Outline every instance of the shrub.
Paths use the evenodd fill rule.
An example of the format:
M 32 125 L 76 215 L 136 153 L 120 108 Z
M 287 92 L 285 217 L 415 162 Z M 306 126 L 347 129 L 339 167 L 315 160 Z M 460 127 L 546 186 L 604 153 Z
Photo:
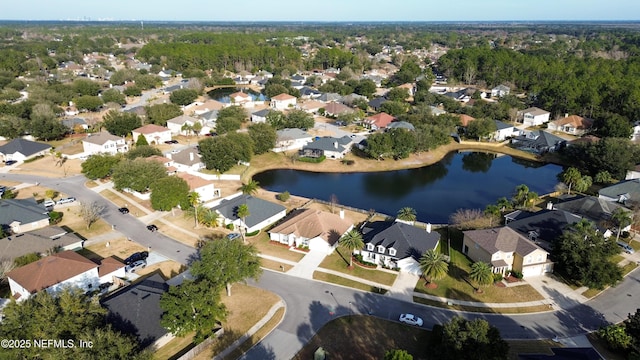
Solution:
M 625 239 L 628 239 L 630 236 L 630 232 L 628 231 L 625 231 L 621 232 L 621 237 Z
M 375 267 L 378 266 L 374 263 L 369 262 L 364 260 L 362 254 L 353 254 L 354 259 L 359 263 L 363 265 L 371 266 Z
M 226 225 L 226 228 L 230 230 L 234 230 L 234 228 L 235 228 L 233 223 L 230 223 Z
M 46 156 L 44 155 L 38 155 L 32 158 L 26 159 L 22 162 L 26 163 L 30 163 L 43 158 L 44 157 Z
M 503 280 L 503 275 L 500 273 L 496 273 L 492 276 L 494 277 L 494 282 L 498 282 Z
M 283 201 L 281 202 L 286 202 L 290 197 L 290 193 L 288 191 L 284 191 L 286 192 L 281 193 L 276 196 L 278 200 Z
M 341 160 L 341 163 L 347 165 L 354 165 L 355 163 L 355 161 L 353 160 Z
M 515 270 L 511 270 L 511 276 L 512 276 L 518 279 L 522 279 L 523 278 L 523 274 L 520 272 Z
M 14 263 L 15 267 L 20 267 L 39 260 L 41 256 L 37 253 L 29 253 L 14 259 Z
M 304 162 L 313 163 L 319 163 L 325 160 L 326 158 L 327 157 L 323 155 L 323 156 L 316 158 L 305 157 L 301 157 L 297 160 Z
M 245 234 L 245 236 L 252 237 L 250 236 L 255 236 L 255 235 L 259 234 L 260 230 L 255 230 L 255 231 Z
M 62 220 L 64 213 L 60 212 L 53 211 L 49 212 L 49 223 L 52 225 L 60 223 Z

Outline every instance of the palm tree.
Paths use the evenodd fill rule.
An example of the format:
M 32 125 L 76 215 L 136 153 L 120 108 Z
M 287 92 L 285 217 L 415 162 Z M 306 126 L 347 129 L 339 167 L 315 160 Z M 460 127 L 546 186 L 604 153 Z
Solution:
M 356 230 L 352 229 L 341 237 L 339 241 L 339 245 L 344 248 L 348 249 L 350 252 L 350 260 L 349 267 L 353 266 L 352 262 L 353 258 L 353 251 L 360 249 L 364 247 L 364 242 L 361 234 Z
M 202 222 L 205 226 L 214 228 L 218 226 L 219 225 L 218 220 L 218 214 L 214 210 L 203 208 L 201 211 Z
M 416 219 L 416 210 L 410 207 L 402 207 L 397 213 L 397 219 L 407 221 L 415 221 Z
M 567 185 L 568 189 L 568 194 L 570 194 L 572 186 L 582 179 L 582 175 L 578 169 L 573 167 L 569 167 L 565 172 L 561 173 L 561 178 L 563 182 Z
M 516 194 L 514 197 L 514 202 L 518 205 L 523 206 L 526 204 L 527 200 L 527 194 L 529 193 L 529 189 L 527 185 L 523 184 L 516 186 Z
M 484 214 L 490 217 L 490 225 L 491 227 L 494 219 L 495 218 L 499 218 L 501 213 L 500 208 L 498 205 L 490 204 L 485 207 Z
M 472 264 L 470 273 L 469 274 L 469 278 L 475 282 L 480 286 L 486 286 L 492 284 L 494 280 L 492 271 L 491 267 L 488 263 L 482 262 L 476 262 Z
M 534 202 L 538 200 L 539 199 L 539 195 L 535 192 L 531 192 L 531 191 L 526 194 L 526 201 L 525 206 L 529 207 L 528 206 L 530 205 L 533 206 Z
M 513 203 L 506 198 L 507 197 L 502 197 L 497 200 L 496 204 L 501 212 L 503 212 L 512 209 Z
M 630 225 L 632 221 L 630 214 L 622 208 L 618 208 L 611 213 L 611 219 L 617 228 L 617 234 L 616 241 L 618 241 L 620 236 L 621 230 L 626 227 Z
M 198 193 L 194 191 L 188 193 L 188 200 L 192 207 L 193 207 L 194 211 L 195 227 L 193 228 L 198 228 L 199 219 L 198 218 L 198 205 L 200 202 L 200 198 L 199 193 Z
M 448 270 L 448 264 L 446 260 L 444 255 L 432 249 L 425 252 L 421 257 L 419 261 L 420 269 L 422 271 L 423 275 L 428 282 L 441 279 L 447 274 Z
M 243 226 L 240 227 L 240 232 L 242 236 L 244 242 L 246 243 L 245 235 L 242 230 L 242 227 L 246 227 L 246 217 L 250 216 L 249 208 L 246 204 L 242 204 L 237 207 L 236 214 L 239 218 L 241 218 L 243 222 Z
M 257 191 L 259 187 L 259 182 L 255 181 L 253 179 L 248 181 L 247 183 L 242 185 L 238 190 L 240 190 L 243 194 L 248 195 L 254 195 Z

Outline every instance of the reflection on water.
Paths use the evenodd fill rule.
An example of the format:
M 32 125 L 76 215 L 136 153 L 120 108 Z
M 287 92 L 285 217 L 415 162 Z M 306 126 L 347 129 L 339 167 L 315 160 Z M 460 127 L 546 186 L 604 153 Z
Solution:
M 289 191 L 291 194 L 328 201 L 333 194 L 337 197 L 338 203 L 366 210 L 372 209 L 392 216 L 401 208 L 407 206 L 416 209 L 419 221 L 438 223 L 446 223 L 450 215 L 460 208 L 482 208 L 504 196 L 510 198 L 516 186 L 523 183 L 533 191 L 543 194 L 553 191 L 557 181 L 557 174 L 562 171 L 561 167 L 553 164 L 539 164 L 510 157 L 483 153 L 466 152 L 462 153 L 450 153 L 438 163 L 422 168 L 372 173 L 317 173 L 293 170 L 272 170 L 255 175 L 254 179 L 265 189 L 277 192 Z
M 214 100 L 219 101 L 223 103 L 231 103 L 229 95 L 230 95 L 236 92 L 243 92 L 251 97 L 251 101 L 266 101 L 267 99 L 265 95 L 259 92 L 253 91 L 252 89 L 243 87 L 226 87 L 224 88 L 220 88 L 209 91 L 207 95 Z

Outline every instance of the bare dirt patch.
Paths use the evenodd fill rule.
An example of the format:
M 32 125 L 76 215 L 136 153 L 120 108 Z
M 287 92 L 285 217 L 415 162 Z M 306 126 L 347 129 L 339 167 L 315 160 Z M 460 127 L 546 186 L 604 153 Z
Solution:
M 56 160 L 50 156 L 46 156 L 42 158 L 28 163 L 23 163 L 17 166 L 15 169 L 11 170 L 12 173 L 16 173 L 43 176 L 54 178 L 61 178 L 76 175 L 81 173 L 81 160 L 77 159 L 67 159 L 61 166 L 57 165 Z

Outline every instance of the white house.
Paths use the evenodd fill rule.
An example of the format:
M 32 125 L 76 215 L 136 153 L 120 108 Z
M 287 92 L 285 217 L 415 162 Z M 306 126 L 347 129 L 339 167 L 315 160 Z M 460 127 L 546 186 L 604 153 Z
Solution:
M 177 173 L 176 176 L 182 178 L 189 186 L 190 190 L 198 194 L 200 202 L 206 202 L 218 197 L 220 197 L 220 189 L 216 189 L 213 182 L 192 174 L 181 172 L 183 173 Z
M 518 112 L 520 118 L 524 125 L 529 126 L 538 126 L 548 122 L 550 114 L 549 112 L 536 107 L 532 107 Z
M 276 131 L 277 135 L 276 145 L 273 151 L 276 152 L 281 152 L 291 150 L 295 150 L 300 149 L 306 145 L 313 140 L 313 136 L 302 130 L 298 128 L 287 128 Z
M 295 106 L 297 102 L 297 98 L 285 93 L 283 93 L 271 98 L 270 107 L 277 110 L 284 110 Z
M 107 260 L 104 269 L 100 272 L 100 265 L 73 251 L 63 251 L 46 257 L 39 260 L 13 270 L 7 274 L 12 296 L 17 300 L 21 301 L 42 290 L 55 293 L 67 287 L 77 287 L 85 291 L 98 290 L 102 278 L 105 283 L 112 281 L 113 276 L 123 275 L 124 269 L 124 263 L 117 264 L 115 259 Z
M 147 124 L 132 131 L 133 141 L 135 144 L 137 141 L 139 136 L 144 135 L 146 139 L 149 144 L 160 144 L 165 142 L 171 140 L 171 132 L 168 128 L 161 126 L 153 124 Z
M 268 109 L 264 109 L 256 111 L 251 114 L 251 122 L 256 123 L 266 123 L 267 117 L 267 115 L 273 110 L 266 108 Z
M 167 157 L 173 160 L 172 165 L 176 168 L 178 172 L 198 171 L 206 167 L 201 160 L 201 156 L 195 148 L 189 147 L 178 152 L 174 154 L 170 153 L 166 154 Z
M 491 97 L 502 97 L 510 94 L 510 88 L 502 84 L 495 87 L 491 90 Z
M 118 153 L 124 153 L 128 151 L 128 146 L 124 137 L 119 137 L 106 132 L 102 132 L 94 134 L 89 134 L 82 140 L 84 153 L 86 156 L 97 154 L 107 154 L 114 155 Z
M 270 239 L 289 246 L 302 247 L 307 247 L 312 251 L 317 251 L 328 255 L 332 253 L 337 246 L 340 237 L 353 228 L 353 224 L 344 219 L 344 210 L 340 210 L 340 215 L 330 213 L 318 210 L 308 209 L 304 209 L 293 213 L 290 217 L 273 228 L 269 231 Z
M 640 121 L 636 121 L 633 125 L 633 132 L 630 138 L 632 141 L 637 142 L 639 139 L 640 141 Z
M 351 150 L 351 146 L 353 142 L 351 138 L 345 135 L 344 137 L 340 138 L 328 137 L 316 138 L 316 140 L 308 143 L 299 151 L 299 155 L 305 157 L 317 158 L 324 156 L 328 159 L 342 159 Z
M 0 154 L 5 162 L 8 160 L 23 161 L 41 155 L 47 154 L 51 148 L 51 146 L 47 144 L 26 140 L 27 139 L 17 138 L 10 141 L 4 145 L 0 146 Z
M 0 226 L 10 229 L 12 233 L 17 234 L 49 226 L 49 217 L 48 212 L 44 205 L 36 202 L 34 197 L 23 199 L 5 199 L 0 202 Z
M 250 103 L 252 100 L 251 96 L 243 92 L 236 92 L 231 94 L 230 93 L 229 97 L 232 103 L 236 105 L 242 105 L 248 103 Z
M 183 127 L 192 129 L 195 124 L 198 123 L 200 127 L 200 130 L 198 134 L 204 134 L 209 133 L 211 129 L 205 125 L 204 120 L 191 117 L 186 115 L 182 115 L 168 120 L 166 126 L 170 131 L 172 135 L 188 135 L 192 133 L 191 131 L 183 130 Z
M 509 124 L 505 123 L 501 121 L 495 120 L 496 130 L 493 135 L 493 139 L 497 141 L 504 141 L 508 137 L 515 136 L 519 134 L 517 129 L 513 126 Z

